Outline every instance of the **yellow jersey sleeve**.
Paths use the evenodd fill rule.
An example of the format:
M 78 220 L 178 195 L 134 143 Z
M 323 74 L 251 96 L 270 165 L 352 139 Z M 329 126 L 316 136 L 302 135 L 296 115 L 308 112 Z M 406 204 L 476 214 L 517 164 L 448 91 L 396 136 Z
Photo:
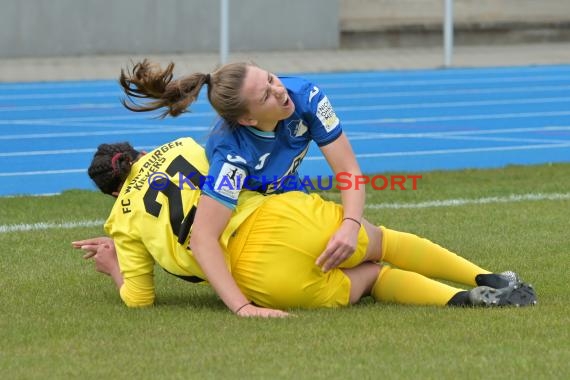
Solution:
M 155 297 L 153 277 L 152 275 L 140 275 L 142 276 L 133 277 L 125 279 L 123 284 L 120 289 L 120 296 L 124 303 L 129 307 L 145 307 L 153 305 Z

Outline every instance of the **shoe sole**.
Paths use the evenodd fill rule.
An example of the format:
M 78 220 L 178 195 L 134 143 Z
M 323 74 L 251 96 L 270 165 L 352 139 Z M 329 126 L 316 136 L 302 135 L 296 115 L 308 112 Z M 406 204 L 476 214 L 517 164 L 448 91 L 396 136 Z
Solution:
M 501 289 L 495 289 L 490 287 L 484 286 L 472 289 L 470 296 L 471 301 L 474 306 L 493 307 L 497 307 L 512 306 L 516 307 L 533 306 L 537 304 L 536 295 L 534 289 L 530 284 L 520 283 Z

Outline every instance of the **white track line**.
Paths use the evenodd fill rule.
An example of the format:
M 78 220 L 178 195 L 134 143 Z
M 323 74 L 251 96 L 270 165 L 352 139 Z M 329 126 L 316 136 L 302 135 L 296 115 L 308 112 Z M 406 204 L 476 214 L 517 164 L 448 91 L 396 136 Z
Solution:
M 483 73 L 480 78 L 474 78 L 470 79 L 462 78 L 441 78 L 441 76 L 426 79 L 390 80 L 394 76 L 378 76 L 377 73 L 365 73 L 359 76 L 348 76 L 349 80 L 354 80 L 358 83 L 346 83 L 346 79 L 341 76 L 334 76 L 332 82 L 328 82 L 325 76 L 315 77 L 321 87 L 343 87 L 343 85 L 353 85 L 360 88 L 364 84 L 374 84 L 379 86 L 386 85 L 390 86 L 399 85 L 417 85 L 476 83 L 521 83 L 556 80 L 557 81 L 568 80 L 569 77 L 565 70 L 552 76 L 550 71 L 546 71 L 542 74 L 536 75 L 538 71 L 528 72 L 521 72 L 511 76 L 491 77 L 487 77 L 488 72 Z M 75 89 L 109 88 L 115 90 L 119 88 L 115 81 L 91 81 L 86 83 L 80 81 L 78 82 L 29 83 L 25 84 L 4 84 L 0 85 L 0 92 L 17 91 L 25 90 L 26 91 L 34 90 Z M 363 83 L 356 80 L 365 78 L 380 80 L 375 82 L 369 80 Z M 504 71 L 497 71 L 497 73 L 509 73 L 507 69 Z M 477 70 L 468 74 L 477 74 Z M 422 75 L 423 79 L 427 75 Z
M 546 149 L 550 150 L 558 148 L 566 148 L 570 147 L 570 142 L 567 143 L 553 144 L 519 145 L 517 146 L 499 147 L 471 148 L 447 149 L 443 149 L 419 151 L 385 152 L 387 153 L 370 153 L 356 154 L 356 157 L 364 159 L 384 157 L 402 157 L 435 155 L 452 154 L 463 154 L 483 152 L 503 152 L 510 151 Z M 309 156 L 304 159 L 310 161 L 316 161 L 325 160 L 324 156 Z
M 86 148 L 84 149 L 69 149 L 51 150 L 29 151 L 25 151 L 4 153 L 0 153 L 0 157 L 8 157 L 31 156 L 56 155 L 73 154 L 93 153 L 97 150 L 94 148 Z M 138 146 L 134 149 L 141 150 L 148 150 L 156 148 L 156 146 L 149 145 L 147 146 Z
M 570 147 L 570 142 L 565 143 L 553 144 L 520 145 L 516 146 L 500 147 L 472 148 L 446 149 L 418 151 L 387 152 L 385 153 L 368 153 L 356 154 L 356 158 L 361 159 L 365 159 L 385 157 L 400 157 L 423 156 L 433 155 L 456 154 L 463 154 L 485 152 L 504 152 L 509 151 L 532 150 L 548 149 L 549 150 Z M 35 171 L 9 172 L 0 172 L 0 177 L 15 177 L 24 176 L 47 175 L 86 173 L 88 169 L 73 169 L 57 170 Z M 305 161 L 318 161 L 325 160 L 324 156 L 309 156 L 305 157 Z
M 22 112 L 39 111 L 72 110 L 81 110 L 104 109 L 123 108 L 122 104 L 118 102 L 114 103 L 89 103 L 67 104 L 54 104 L 38 106 L 8 106 L 0 108 L 0 112 Z
M 359 132 L 348 132 L 348 134 L 351 139 L 356 137 L 361 138 L 384 138 L 388 139 L 409 138 L 416 138 L 446 136 L 468 136 L 500 134 L 519 133 L 549 132 L 570 131 L 570 125 L 553 125 L 549 126 L 532 127 L 516 128 L 486 129 L 479 129 L 457 130 L 441 132 L 409 133 L 381 133 Z
M 47 175 L 70 174 L 81 173 L 86 174 L 88 169 L 84 168 L 85 169 L 67 169 L 57 170 L 35 171 L 31 171 L 9 172 L 0 172 L 0 177 L 13 177 L 26 176 Z
M 408 118 L 384 118 L 353 120 L 348 120 L 343 122 L 344 125 L 364 125 L 368 124 L 372 125 L 385 124 L 400 124 L 422 122 L 462 121 L 467 120 L 493 120 L 525 118 L 531 118 L 555 116 L 566 116 L 570 115 L 570 111 L 547 111 L 543 112 L 526 112 L 506 113 L 498 114 L 494 113 L 490 114 L 483 114 L 444 116 L 431 116 Z M 64 126 L 59 123 L 64 123 L 68 126 L 75 126 L 75 123 L 95 121 L 111 121 L 128 120 L 135 121 L 137 119 L 132 116 L 127 115 L 125 116 L 93 117 L 59 118 L 49 119 L 28 119 L 6 120 L 0 120 L 0 125 L 31 125 Z M 207 114 L 200 115 L 188 113 L 178 117 L 179 120 L 191 117 L 206 116 Z M 149 118 L 138 118 L 139 120 L 148 122 Z M 210 113 L 213 117 L 215 113 Z M 83 126 L 89 126 L 87 123 Z
M 432 102 L 414 103 L 392 104 L 361 106 L 336 106 L 334 111 L 347 112 L 369 111 L 380 110 L 398 110 L 403 109 L 407 110 L 422 109 L 476 107 L 504 105 L 540 104 L 568 103 L 570 97 L 558 96 L 560 97 L 544 97 L 540 98 L 536 97 L 524 99 L 477 100 L 467 101 Z M 112 103 L 90 103 L 68 104 L 54 104 L 35 106 L 8 106 L 0 108 L 0 112 L 12 113 L 19 112 L 42 111 L 56 111 L 65 110 L 84 111 L 96 109 L 124 109 L 123 105 L 117 101 Z M 204 112 L 192 112 L 197 116 L 204 115 L 208 116 L 212 114 L 211 108 Z
M 548 65 L 540 66 L 518 67 L 514 68 L 510 67 L 491 69 L 474 68 L 462 69 L 453 69 L 444 71 L 428 70 L 407 70 L 389 71 L 389 76 L 381 75 L 387 71 L 371 71 L 351 73 L 345 76 L 337 74 L 319 73 L 306 73 L 302 75 L 307 78 L 311 77 L 317 82 L 322 82 L 331 81 L 334 83 L 341 81 L 346 77 L 353 79 L 358 79 L 375 78 L 388 79 L 397 74 L 404 76 L 416 74 L 424 78 L 433 73 L 435 78 L 439 78 L 442 76 L 462 76 L 460 75 L 472 76 L 478 74 L 485 77 L 491 74 L 501 74 L 503 78 L 510 78 L 504 76 L 505 74 L 516 75 L 514 78 L 518 81 L 524 82 L 530 78 L 534 78 L 538 76 L 541 78 L 547 78 L 554 73 L 558 75 L 570 74 L 569 69 L 563 65 L 552 67 Z M 65 82 L 30 83 L 8 84 L 0 84 L 0 91 L 13 91 L 24 90 L 28 91 L 34 89 L 46 90 L 51 89 L 71 89 L 76 88 L 83 89 L 95 87 L 102 87 L 117 88 L 118 86 L 115 80 L 106 80 L 73 81 Z M 291 73 L 284 73 L 283 75 L 291 75 Z
M 487 137 L 485 135 L 504 134 L 524 134 L 538 132 L 570 131 L 570 126 L 547 126 L 543 127 L 482 130 L 475 130 L 417 133 L 378 133 L 356 132 L 347 132 L 350 141 L 369 140 L 406 139 L 442 139 L 471 140 L 526 143 L 537 143 L 552 144 L 565 143 L 565 140 L 540 139 L 508 138 L 497 137 L 499 138 Z M 41 155 L 72 154 L 90 153 L 95 151 L 94 147 L 84 149 L 67 149 L 32 151 L 23 151 L 0 153 L 0 157 L 34 156 Z M 124 134 L 119 131 L 113 131 L 111 132 L 90 132 L 19 135 L 0 136 L 0 140 L 9 139 L 43 138 L 54 137 L 80 137 L 96 135 Z M 188 127 L 190 128 L 172 129 L 166 128 L 160 129 L 161 133 L 173 131 L 177 132 L 182 131 L 188 132 L 205 131 L 210 127 Z M 152 149 L 152 146 L 145 146 L 138 149 Z M 140 133 L 148 133 L 145 131 L 137 131 Z M 136 130 L 132 134 L 138 134 Z
M 516 99 L 494 100 L 472 101 L 443 102 L 431 103 L 408 103 L 392 105 L 353 106 L 348 106 L 334 107 L 335 111 L 344 112 L 372 111 L 377 110 L 395 110 L 402 109 L 409 110 L 420 109 L 443 108 L 480 107 L 485 106 L 508 105 L 539 104 L 565 103 L 566 107 L 568 102 L 570 101 L 570 97 L 550 97 L 548 98 Z
M 569 81 L 569 75 L 546 75 L 542 76 L 532 76 L 510 77 L 481 78 L 467 79 L 461 78 L 457 79 L 417 80 L 395 80 L 397 81 L 382 80 L 371 81 L 339 82 L 320 86 L 327 89 L 332 88 L 363 88 L 378 87 L 380 88 L 406 86 L 417 86 L 470 84 L 476 84 L 489 83 L 493 84 L 502 83 L 524 83 L 546 81 L 554 81 L 560 84 Z
M 418 91 L 396 91 L 376 92 L 372 93 L 368 92 L 364 93 L 339 93 L 329 97 L 335 104 L 337 99 L 368 99 L 383 98 L 406 97 L 432 96 L 445 95 L 501 94 L 514 93 L 528 93 L 535 94 L 538 92 L 551 92 L 559 90 L 570 90 L 570 85 L 559 85 L 557 86 L 542 86 L 520 87 L 491 88 L 479 89 L 457 89 Z
M 461 76 L 472 77 L 476 74 L 482 77 L 486 77 L 490 74 L 499 74 L 504 77 L 505 74 L 514 75 L 534 75 L 543 74 L 550 75 L 555 74 L 559 75 L 564 74 L 570 74 L 570 65 L 565 64 L 561 65 L 546 65 L 519 67 L 481 68 L 455 68 L 443 70 L 426 69 L 410 70 L 387 70 L 373 71 L 375 70 L 350 72 L 339 77 L 339 73 L 311 73 L 303 74 L 303 76 L 310 77 L 317 81 L 332 80 L 337 81 L 341 78 L 359 79 L 368 78 L 376 78 L 380 77 L 381 79 L 393 77 L 396 74 L 402 74 L 398 76 L 414 76 L 424 78 L 432 78 Z
M 570 199 L 570 193 L 529 193 L 527 194 L 513 194 L 501 197 L 489 197 L 469 199 L 463 199 L 465 198 L 428 201 L 413 203 L 386 203 L 370 204 L 366 205 L 366 209 L 413 209 L 426 208 L 449 207 L 455 207 L 469 205 L 476 205 L 502 203 L 511 203 L 529 201 L 551 201 L 566 200 Z M 0 233 L 22 232 L 37 231 L 51 229 L 69 229 L 87 227 L 102 226 L 105 220 L 85 220 L 87 221 L 63 222 L 50 222 L 27 224 L 18 224 L 0 225 Z
M 417 91 L 413 90 L 407 91 L 390 91 L 370 93 L 335 93 L 333 99 L 364 99 L 425 96 L 452 95 L 488 94 L 527 93 L 535 94 L 538 92 L 550 92 L 570 89 L 570 85 L 552 85 L 550 86 L 535 86 L 490 88 L 468 89 L 451 89 L 439 90 Z M 123 96 L 122 92 L 118 90 L 113 92 L 82 92 L 70 93 L 66 92 L 62 93 L 34 94 L 24 94 L 0 95 L 0 100 L 8 100 L 13 101 L 17 100 L 64 99 L 79 99 L 102 98 L 109 98 L 118 99 Z M 200 98 L 192 104 L 194 105 L 203 104 L 210 104 L 204 99 Z
M 5 135 L 0 135 L 0 140 L 12 140 L 35 139 L 57 138 L 66 137 L 76 137 L 99 136 L 124 135 L 128 136 L 146 134 L 161 134 L 179 132 L 202 132 L 211 129 L 210 127 L 182 127 L 172 128 L 165 127 L 161 128 L 149 128 L 137 130 L 123 130 L 83 132 L 44 133 L 27 134 Z
M 27 91 L 35 89 L 43 90 L 62 89 L 67 89 L 76 88 L 84 90 L 93 88 L 94 87 L 107 87 L 117 89 L 118 86 L 115 81 L 105 80 L 95 80 L 86 82 L 80 81 L 58 82 L 44 83 L 36 82 L 17 84 L 0 84 L 0 91 L 16 91 L 25 90 Z
M 17 100 L 25 100 L 54 99 L 71 99 L 78 98 L 82 99 L 95 98 L 107 98 L 113 97 L 118 99 L 123 93 L 118 90 L 111 92 L 77 92 L 71 93 L 67 92 L 59 93 L 41 93 L 22 94 L 0 95 L 0 100 L 8 100 L 12 101 Z
M 157 118 L 158 114 L 152 115 L 138 115 L 134 113 L 116 116 L 95 116 L 73 117 L 46 118 L 40 119 L 8 119 L 0 120 L 0 125 L 18 125 L 22 124 L 31 125 L 58 125 L 58 123 L 89 122 L 87 121 L 119 121 L 124 120 L 137 121 L 135 120 L 148 121 Z M 217 113 L 213 112 L 191 113 L 189 112 L 177 117 L 179 119 L 190 119 L 200 117 L 212 117 L 213 121 Z
M 568 140 L 562 139 L 538 139 L 516 138 L 490 137 L 463 136 L 434 136 L 432 137 L 426 137 L 426 139 L 438 140 L 439 139 L 444 140 L 467 141 L 475 141 L 498 142 L 511 142 L 518 143 L 553 144 L 564 143 Z
M 570 111 L 548 111 L 546 112 L 524 112 L 514 113 L 492 114 L 457 115 L 451 116 L 434 116 L 407 118 L 383 118 L 375 119 L 353 120 L 343 122 L 344 125 L 367 125 L 390 124 L 404 124 L 422 122 L 464 121 L 467 120 L 497 120 L 506 119 L 529 118 L 545 117 L 550 116 L 570 116 Z

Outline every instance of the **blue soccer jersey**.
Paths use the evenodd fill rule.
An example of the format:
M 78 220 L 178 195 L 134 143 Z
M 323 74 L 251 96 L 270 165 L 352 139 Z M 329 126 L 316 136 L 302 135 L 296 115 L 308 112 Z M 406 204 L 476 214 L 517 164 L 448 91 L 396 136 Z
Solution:
M 240 126 L 230 129 L 224 120 L 218 121 L 206 144 L 206 152 L 210 165 L 207 181 L 202 187 L 203 192 L 233 209 L 236 205 L 240 189 L 254 190 L 265 194 L 304 189 L 297 170 L 308 150 L 312 139 L 321 147 L 335 141 L 342 133 L 341 124 L 327 97 L 320 88 L 303 79 L 291 77 L 279 77 L 295 106 L 295 112 L 288 118 L 280 121 L 274 132 L 264 132 L 249 126 Z

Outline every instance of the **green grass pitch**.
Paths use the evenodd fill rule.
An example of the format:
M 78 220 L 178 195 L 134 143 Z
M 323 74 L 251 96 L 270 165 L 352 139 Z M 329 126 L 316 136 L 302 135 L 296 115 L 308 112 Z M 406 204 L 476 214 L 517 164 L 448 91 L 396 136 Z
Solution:
M 0 198 L 0 348 L 0 377 L 4 379 L 121 378 L 152 379 L 170 378 L 199 379 L 419 379 L 435 378 L 490 379 L 570 379 L 570 237 L 570 163 L 497 169 L 424 173 L 416 191 L 368 191 L 365 215 L 372 222 L 426 237 L 493 271 L 515 270 L 536 288 L 540 304 L 533 308 L 487 309 L 457 309 L 387 305 L 366 299 L 351 308 L 331 310 L 294 310 L 296 317 L 282 320 L 239 319 L 231 314 L 207 286 L 189 284 L 156 270 L 157 306 L 134 311 L 123 306 L 109 277 L 94 272 L 92 262 L 82 260 L 80 252 L 71 249 L 70 241 L 103 234 L 97 220 L 104 220 L 114 200 L 93 191 L 68 191 L 59 196 Z M 58 224 L 95 221 L 95 226 L 63 228 Z M 338 193 L 328 192 L 324 196 L 338 201 Z M 409 207 L 417 203 L 426 207 Z

